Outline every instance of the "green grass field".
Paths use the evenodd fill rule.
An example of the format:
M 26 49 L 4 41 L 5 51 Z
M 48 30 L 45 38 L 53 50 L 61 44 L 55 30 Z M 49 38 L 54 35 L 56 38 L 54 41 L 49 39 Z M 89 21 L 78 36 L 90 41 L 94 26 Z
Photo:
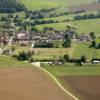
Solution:
M 80 43 L 78 43 L 74 52 L 73 57 L 75 58 L 79 58 L 83 55 L 85 55 L 89 61 L 91 59 L 94 57 L 100 58 L 100 50 L 98 49 L 89 48 L 89 45 Z
M 65 6 L 65 1 L 67 5 L 67 2 L 64 0 L 52 0 L 54 1 L 50 0 L 20 0 L 20 2 L 24 4 L 28 9 L 35 9 L 46 8 L 50 8 L 60 6 L 64 4 Z
M 63 64 L 65 65 L 61 65 L 55 66 L 57 65 L 52 66 L 48 65 L 42 65 L 42 67 L 49 71 L 51 73 L 55 76 L 57 77 L 62 76 L 70 76 L 68 75 L 72 76 L 74 75 L 78 76 L 82 76 L 80 75 L 84 76 L 87 75 L 85 76 L 90 75 L 88 76 L 96 75 L 100 75 L 100 65 L 85 65 L 80 67 L 75 65 L 71 65 Z
M 32 67 L 32 65 L 28 63 L 20 61 L 17 61 L 16 59 L 9 57 L 4 56 L 0 56 L 0 68 L 23 68 L 27 67 L 25 68 Z
M 77 21 L 63 22 L 59 23 L 49 24 L 37 25 L 36 27 L 41 31 L 42 31 L 44 27 L 53 27 L 58 30 L 62 31 L 65 30 L 67 25 L 69 25 L 75 27 L 77 32 L 79 33 L 77 34 L 84 34 L 82 33 L 88 34 L 90 32 L 95 32 L 99 37 L 100 35 L 100 29 L 99 25 L 100 19 L 92 19 L 90 20 L 83 20 Z
M 89 45 L 88 44 L 78 43 L 72 43 L 72 47 L 70 48 L 36 48 L 34 49 L 37 53 L 38 54 L 34 54 L 33 57 L 34 59 L 41 60 L 50 59 L 48 60 L 56 58 L 54 59 L 56 59 L 66 54 L 69 54 L 71 58 L 72 57 L 75 58 L 79 58 L 84 55 L 87 57 L 87 60 L 90 60 L 94 57 L 100 58 L 100 51 L 99 53 L 100 50 L 98 49 L 89 48 Z M 32 50 L 32 48 L 30 47 L 26 47 L 16 46 L 16 52 L 18 55 L 18 52 L 24 51 L 28 51 Z M 99 42 L 99 39 L 98 40 Z
M 34 54 L 33 57 L 35 59 L 40 60 L 53 59 L 59 59 L 59 57 L 63 56 L 65 54 L 70 54 L 68 55 L 72 56 L 75 48 L 76 44 L 72 44 L 74 45 L 70 48 L 38 48 L 34 49 L 37 53 L 38 54 Z M 18 54 L 18 52 L 25 51 L 29 51 L 33 49 L 30 47 L 26 47 L 16 46 L 16 51 L 14 52 Z
M 21 3 L 25 4 L 25 6 L 29 9 L 35 9 L 44 8 L 48 8 L 60 6 L 65 5 L 70 6 L 81 5 L 90 3 L 96 1 L 94 0 L 85 0 L 87 1 L 83 0 L 20 0 Z

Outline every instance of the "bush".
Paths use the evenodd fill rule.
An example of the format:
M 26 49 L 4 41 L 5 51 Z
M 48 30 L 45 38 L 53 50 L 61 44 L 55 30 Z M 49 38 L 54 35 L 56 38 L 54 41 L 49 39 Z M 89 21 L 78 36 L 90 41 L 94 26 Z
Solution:
M 68 61 L 70 60 L 70 56 L 68 55 L 64 55 L 63 60 L 67 62 Z
M 86 56 L 83 55 L 83 57 L 82 55 L 80 61 L 84 63 L 85 63 L 87 59 Z
M 27 53 L 23 51 L 24 52 L 19 53 L 19 56 L 18 54 L 17 59 L 21 61 L 25 60 L 29 60 L 29 58 L 31 58 L 33 54 L 31 52 L 27 52 Z

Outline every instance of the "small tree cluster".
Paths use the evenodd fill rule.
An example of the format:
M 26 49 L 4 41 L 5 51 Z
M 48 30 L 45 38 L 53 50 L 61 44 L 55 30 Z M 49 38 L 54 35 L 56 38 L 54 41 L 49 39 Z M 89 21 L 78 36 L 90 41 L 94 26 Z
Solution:
M 22 51 L 22 53 L 21 51 L 17 57 L 17 59 L 21 61 L 25 60 L 29 60 L 29 58 L 31 58 L 33 54 L 32 52 L 26 52 Z

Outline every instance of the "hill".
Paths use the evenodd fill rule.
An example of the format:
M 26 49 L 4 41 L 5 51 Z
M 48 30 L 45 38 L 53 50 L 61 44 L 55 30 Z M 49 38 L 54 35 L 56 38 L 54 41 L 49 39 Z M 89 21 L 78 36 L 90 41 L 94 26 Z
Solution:
M 68 6 L 72 6 L 79 5 L 88 4 L 96 1 L 94 0 L 31 0 L 31 3 L 30 0 L 20 0 L 21 3 L 25 5 L 28 9 L 36 9 L 45 8 L 49 8 L 54 7 L 67 5 Z

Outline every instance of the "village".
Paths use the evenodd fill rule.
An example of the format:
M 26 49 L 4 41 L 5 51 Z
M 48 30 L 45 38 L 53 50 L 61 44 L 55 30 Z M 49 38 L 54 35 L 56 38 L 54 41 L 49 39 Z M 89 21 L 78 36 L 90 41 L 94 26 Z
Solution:
M 76 35 L 74 32 L 65 32 L 67 33 L 63 32 L 53 32 L 49 34 L 42 33 L 36 32 L 31 32 L 33 31 L 26 33 L 28 32 L 22 31 L 18 31 L 20 32 L 16 32 L 13 42 L 13 44 L 26 45 L 27 46 L 31 44 L 29 43 L 33 43 L 32 42 L 37 44 L 40 43 L 44 42 L 49 43 L 51 43 L 57 41 L 64 41 L 65 37 L 63 36 L 68 35 L 69 38 L 73 40 L 76 40 L 78 43 L 78 41 L 83 42 L 91 42 L 92 40 L 91 36 L 88 34 L 89 35 L 85 34 L 84 34 L 77 36 Z M 0 34 L 0 41 L 1 47 L 4 43 L 4 45 L 8 44 L 9 41 L 11 37 L 12 36 L 8 34 L 10 33 L 4 33 L 4 35 Z
M 1 44 L 0 54 L 5 54 L 9 55 L 7 54 L 13 55 L 11 54 L 13 49 L 14 49 L 13 45 L 18 45 L 22 47 L 29 47 L 33 48 L 32 50 L 36 55 L 37 53 L 37 51 L 34 51 L 34 48 L 42 48 L 40 49 L 45 48 L 71 48 L 72 43 L 81 43 L 91 45 L 92 41 L 95 36 L 93 37 L 94 34 L 92 34 L 92 37 L 90 34 L 86 34 L 78 35 L 73 31 L 62 32 L 56 31 L 49 31 L 49 33 L 48 34 L 39 32 L 30 31 L 20 30 L 22 31 L 14 32 L 12 32 L 16 34 L 14 34 L 4 33 L 4 34 L 0 36 L 0 46 Z M 66 57 L 67 55 L 68 57 L 67 53 L 65 56 L 64 54 L 65 58 L 62 59 L 68 62 L 73 63 L 73 62 L 79 65 L 83 65 L 82 64 L 87 62 L 85 56 L 82 56 L 81 61 L 83 58 L 83 62 L 81 63 L 78 59 Z M 94 57 L 92 60 L 93 65 L 94 64 L 98 64 L 100 63 L 100 59 Z M 56 64 L 63 64 L 63 62 L 60 58 L 60 60 L 57 60 L 53 59 L 53 63 Z M 66 45 L 65 46 L 62 44 L 69 42 L 70 39 L 70 46 Z M 48 58 L 45 63 L 51 64 L 51 61 Z M 54 46 L 57 42 L 58 43 L 58 45 Z M 62 45 L 63 46 L 58 46 L 60 45 L 59 44 Z M 33 61 L 32 58 L 31 61 Z M 73 59 L 72 61 L 70 60 Z M 48 62 L 49 60 L 50 62 Z

